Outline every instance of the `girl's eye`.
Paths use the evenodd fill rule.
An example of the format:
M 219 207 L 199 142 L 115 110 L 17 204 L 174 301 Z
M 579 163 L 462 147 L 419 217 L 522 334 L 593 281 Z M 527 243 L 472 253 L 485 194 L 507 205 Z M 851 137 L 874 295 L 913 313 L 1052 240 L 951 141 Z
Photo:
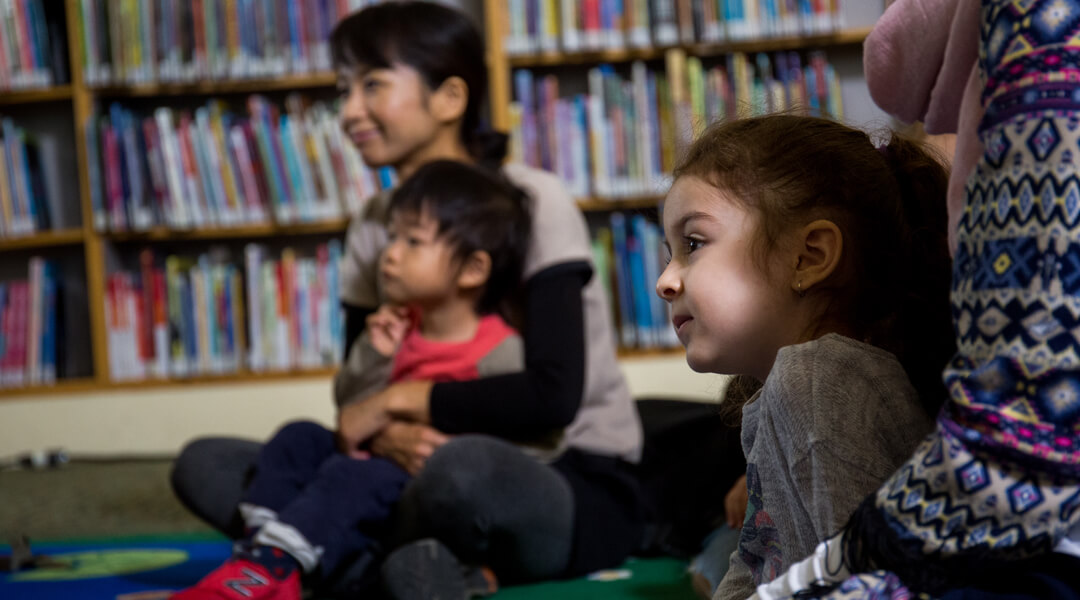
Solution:
M 683 236 L 684 243 L 684 247 L 687 254 L 690 254 L 704 246 L 704 241 L 693 237 L 687 236 Z
M 407 242 L 411 247 L 416 247 L 421 246 L 422 242 L 419 238 L 414 236 L 407 237 Z

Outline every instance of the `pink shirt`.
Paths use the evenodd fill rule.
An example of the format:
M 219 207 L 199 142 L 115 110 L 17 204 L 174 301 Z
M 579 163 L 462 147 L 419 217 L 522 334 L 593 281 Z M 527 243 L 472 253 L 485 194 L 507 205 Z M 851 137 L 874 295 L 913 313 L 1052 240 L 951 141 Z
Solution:
M 395 382 L 414 380 L 424 380 L 437 382 L 470 380 L 479 378 L 478 364 L 497 347 L 516 332 L 497 315 L 488 315 L 481 318 L 473 339 L 465 342 L 440 342 L 428 340 L 421 336 L 417 327 L 413 327 L 403 340 L 394 357 L 390 381 Z

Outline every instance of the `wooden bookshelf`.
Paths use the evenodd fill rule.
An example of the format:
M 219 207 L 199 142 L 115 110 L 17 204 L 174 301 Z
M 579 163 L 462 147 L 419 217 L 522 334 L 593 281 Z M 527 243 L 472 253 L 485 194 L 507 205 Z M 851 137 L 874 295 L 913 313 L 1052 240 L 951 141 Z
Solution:
M 140 242 L 233 239 L 288 237 L 307 235 L 329 235 L 342 234 L 347 230 L 348 220 L 334 220 L 330 221 L 281 225 L 270 224 L 206 227 L 196 229 L 180 230 L 156 227 L 146 231 L 126 232 L 108 232 L 100 235 L 114 242 Z
M 40 89 L 14 90 L 4 90 L 0 91 L 0 106 L 52 102 L 71 101 L 73 90 L 71 85 L 58 86 Z
M 0 252 L 30 249 L 39 249 L 81 245 L 84 241 L 84 230 L 80 229 L 69 229 L 38 232 L 30 235 L 17 237 L 0 237 Z
M 97 97 L 107 98 L 202 96 L 245 94 L 267 92 L 333 88 L 337 83 L 337 75 L 333 73 L 317 73 L 306 75 L 286 75 L 275 78 L 262 78 L 219 80 L 210 80 L 187 83 L 158 83 L 100 86 L 90 88 L 89 91 Z
M 790 50 L 862 44 L 871 28 L 856 28 L 831 33 L 801 36 L 774 37 L 709 44 L 699 44 L 571 52 L 547 53 L 507 56 L 506 61 L 509 68 L 526 68 L 587 65 L 606 63 L 620 63 L 638 60 L 661 60 L 667 51 L 674 48 L 682 49 L 692 56 L 704 57 L 739 52 L 752 52 Z
M 277 225 L 271 224 L 174 230 L 162 227 L 136 232 L 102 232 L 94 229 L 85 126 L 92 115 L 113 100 L 136 99 L 160 99 L 160 105 L 179 104 L 184 97 L 238 96 L 268 92 L 331 90 L 337 83 L 337 75 L 332 72 L 232 80 L 208 80 L 186 83 L 149 83 L 129 85 L 91 85 L 83 78 L 83 45 L 78 35 L 83 27 L 79 0 L 64 0 L 71 84 L 32 90 L 0 91 L 0 107 L 54 103 L 56 111 L 65 110 L 74 125 L 73 140 L 78 182 L 78 207 L 84 217 L 80 228 L 43 232 L 23 237 L 0 238 L 0 252 L 19 252 L 38 249 L 75 256 L 82 251 L 81 266 L 85 268 L 85 292 L 89 322 L 89 376 L 65 378 L 53 385 L 0 390 L 0 400 L 68 393 L 281 381 L 299 378 L 330 378 L 335 368 L 301 369 L 282 372 L 257 373 L 246 371 L 229 374 L 119 382 L 111 378 L 105 311 L 107 265 L 117 255 L 123 260 L 132 259 L 136 244 L 230 240 L 265 240 L 303 236 L 341 236 L 347 229 L 347 221 Z M 484 0 L 492 125 L 498 130 L 508 130 L 512 74 L 518 68 L 581 68 L 600 63 L 624 63 L 637 60 L 662 60 L 669 47 L 508 56 L 503 48 L 508 5 L 506 0 Z M 753 52 L 861 45 L 870 28 L 858 28 L 817 35 L 678 46 L 692 56 L 707 57 L 732 52 Z M 661 198 L 650 196 L 618 199 L 583 198 L 577 202 L 582 211 L 603 213 L 615 210 L 655 210 Z M 630 360 L 679 355 L 683 349 L 620 349 L 619 357 Z
M 150 379 L 134 381 L 111 381 L 101 382 L 93 377 L 64 379 L 49 385 L 40 385 L 15 388 L 0 388 L 0 402 L 34 396 L 91 392 L 99 392 L 112 390 L 125 391 L 170 387 L 216 385 L 231 385 L 304 379 L 331 379 L 337 371 L 337 367 L 322 367 L 309 369 L 296 369 L 284 371 L 258 372 L 244 371 L 214 375 L 202 375 L 185 378 Z

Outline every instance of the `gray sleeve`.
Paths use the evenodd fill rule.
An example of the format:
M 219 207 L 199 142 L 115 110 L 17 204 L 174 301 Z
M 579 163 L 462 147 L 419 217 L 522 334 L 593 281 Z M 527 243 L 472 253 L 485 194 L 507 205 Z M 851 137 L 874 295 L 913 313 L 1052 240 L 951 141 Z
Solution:
M 747 600 L 755 591 L 752 574 L 749 568 L 739 557 L 739 552 L 737 548 L 731 555 L 729 568 L 713 595 L 712 600 Z
M 805 454 L 792 463 L 790 474 L 795 483 L 795 492 L 803 491 L 796 499 L 809 517 L 814 539 L 798 540 L 796 544 L 787 543 L 788 547 L 814 548 L 820 542 L 838 532 L 865 497 L 876 490 L 892 471 L 890 465 L 863 460 L 851 460 L 823 443 L 812 443 Z M 791 564 L 802 560 L 806 556 L 785 556 L 785 562 Z M 806 534 L 810 531 L 805 527 L 796 527 L 796 534 Z M 875 448 L 866 448 L 865 455 L 876 456 Z
M 373 348 L 366 330 L 356 340 L 351 348 L 346 361 L 337 372 L 334 381 L 334 392 L 335 404 L 339 410 L 346 405 L 363 399 L 385 388 L 388 384 L 393 364 L 392 357 L 385 357 Z
M 478 362 L 477 367 L 478 374 L 480 378 L 497 375 L 524 371 L 524 344 L 522 338 L 517 335 L 510 335 Z

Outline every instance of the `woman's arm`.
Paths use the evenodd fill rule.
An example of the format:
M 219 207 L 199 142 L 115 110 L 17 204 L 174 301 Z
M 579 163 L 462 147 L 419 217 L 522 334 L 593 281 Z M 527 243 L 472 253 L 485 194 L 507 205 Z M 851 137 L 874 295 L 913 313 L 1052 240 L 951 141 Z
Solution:
M 409 382 L 390 386 L 383 394 L 387 409 L 394 418 L 430 424 L 444 433 L 486 433 L 508 438 L 531 437 L 569 425 L 575 417 L 582 401 L 585 376 L 585 330 L 582 291 L 593 270 L 586 261 L 555 265 L 536 274 L 526 284 L 524 341 L 525 349 L 525 369 L 521 372 L 468 381 L 439 383 Z

